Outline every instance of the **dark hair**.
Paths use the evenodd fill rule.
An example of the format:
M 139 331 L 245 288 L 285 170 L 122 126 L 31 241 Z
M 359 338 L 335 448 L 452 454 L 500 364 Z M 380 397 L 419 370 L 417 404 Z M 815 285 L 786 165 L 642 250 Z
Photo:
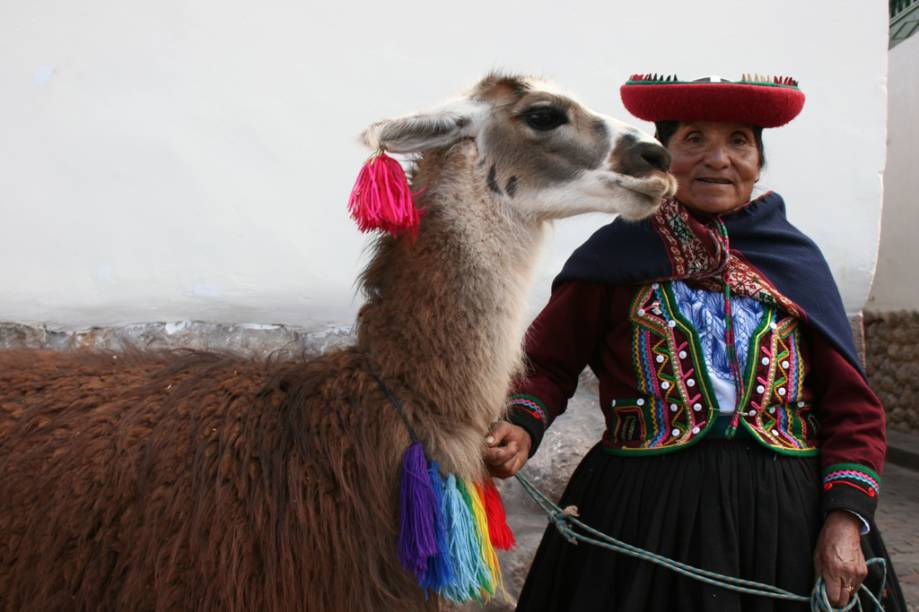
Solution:
M 656 131 L 655 137 L 666 147 L 670 139 L 678 129 L 682 122 L 677 120 L 665 120 L 655 122 Z M 762 134 L 763 128 L 759 126 L 750 126 L 753 132 L 757 149 L 759 153 L 759 167 L 762 169 L 766 164 Z

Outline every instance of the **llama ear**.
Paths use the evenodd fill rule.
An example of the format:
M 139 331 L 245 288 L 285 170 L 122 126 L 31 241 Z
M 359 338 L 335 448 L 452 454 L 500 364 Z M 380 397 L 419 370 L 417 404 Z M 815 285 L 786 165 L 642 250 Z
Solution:
M 401 117 L 377 122 L 366 129 L 360 138 L 366 146 L 395 153 L 417 153 L 450 145 L 473 134 L 477 121 L 485 107 L 479 103 L 464 100 L 434 111 Z

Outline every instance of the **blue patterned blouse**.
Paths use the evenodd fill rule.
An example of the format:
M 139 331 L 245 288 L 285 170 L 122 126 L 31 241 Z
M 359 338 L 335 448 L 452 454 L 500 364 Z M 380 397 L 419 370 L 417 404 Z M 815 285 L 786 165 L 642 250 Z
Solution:
M 683 281 L 671 281 L 671 287 L 681 314 L 690 321 L 697 332 L 721 414 L 733 413 L 737 402 L 734 378 L 726 349 L 724 297 L 722 293 L 689 287 Z M 764 312 L 763 304 L 752 298 L 744 296 L 732 296 L 732 307 L 734 315 L 735 348 L 741 368 L 745 367 L 751 336 L 761 322 Z

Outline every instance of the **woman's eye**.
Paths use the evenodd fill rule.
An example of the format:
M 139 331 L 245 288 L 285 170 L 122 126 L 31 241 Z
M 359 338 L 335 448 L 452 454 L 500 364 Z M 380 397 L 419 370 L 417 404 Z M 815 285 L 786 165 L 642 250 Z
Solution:
M 749 142 L 747 138 L 742 136 L 738 136 L 734 137 L 733 142 L 736 145 L 745 145 Z
M 555 129 L 560 126 L 568 123 L 568 117 L 562 110 L 550 107 L 542 107 L 526 111 L 523 115 L 523 119 L 530 128 L 539 131 L 547 131 Z

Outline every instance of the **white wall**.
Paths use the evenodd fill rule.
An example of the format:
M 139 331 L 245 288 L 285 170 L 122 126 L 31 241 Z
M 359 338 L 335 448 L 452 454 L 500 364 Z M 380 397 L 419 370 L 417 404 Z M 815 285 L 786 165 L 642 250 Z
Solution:
M 919 272 L 916 267 L 919 260 L 919 207 L 916 200 L 919 189 L 919 99 L 919 35 L 914 35 L 889 51 L 888 138 L 888 161 L 884 177 L 885 186 L 880 248 L 876 274 L 867 307 L 876 310 L 916 310 L 919 306 Z
M 493 67 L 538 73 L 553 78 L 592 107 L 626 119 L 617 87 L 633 71 L 660 71 L 688 78 L 715 73 L 734 78 L 744 71 L 796 75 L 809 98 L 803 113 L 792 125 L 765 136 L 770 167 L 762 184 L 785 195 L 793 220 L 819 241 L 831 261 L 850 311 L 860 309 L 866 298 L 875 261 L 885 149 L 886 4 L 859 0 L 830 0 L 739 3 L 734 0 L 581 3 L 573 9 L 552 1 L 468 1 L 452 6 L 416 0 L 395 3 L 213 0 L 139 2 L 124 0 L 0 2 L 0 319 L 70 326 L 181 319 L 296 323 L 311 326 L 349 323 L 357 306 L 353 288 L 365 240 L 348 220 L 345 202 L 355 175 L 366 154 L 354 141 L 361 129 L 375 119 L 428 106 L 469 85 Z M 549 281 L 571 250 L 606 219 L 593 217 L 562 223 L 545 255 L 532 307 L 545 299 Z

